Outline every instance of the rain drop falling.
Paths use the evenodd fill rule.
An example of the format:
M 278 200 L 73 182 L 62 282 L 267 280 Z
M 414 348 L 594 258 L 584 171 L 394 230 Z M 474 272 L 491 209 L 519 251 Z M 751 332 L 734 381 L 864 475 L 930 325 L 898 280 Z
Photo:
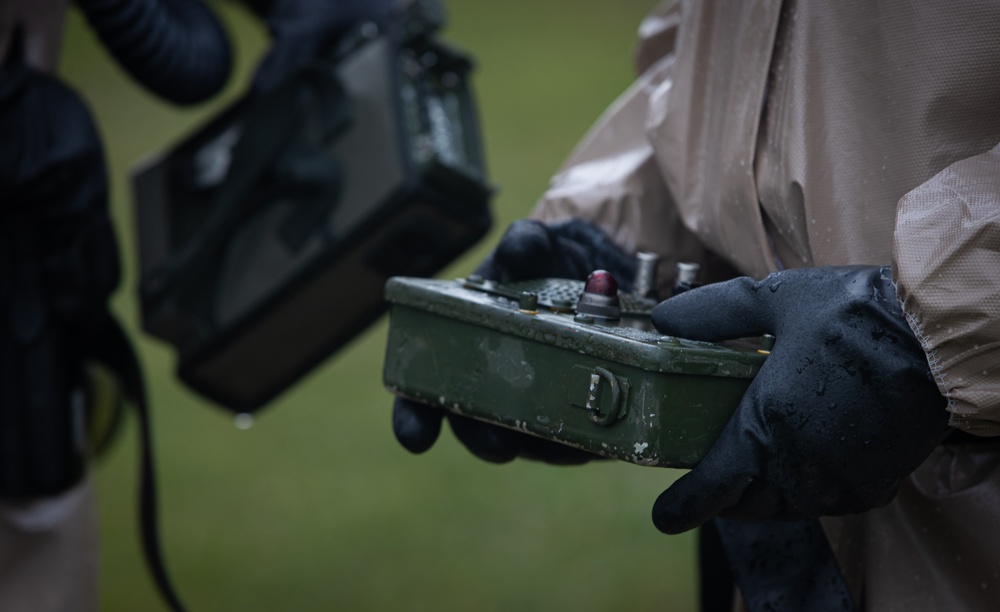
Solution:
M 240 430 L 247 430 L 251 428 L 254 424 L 254 419 L 253 415 L 246 413 L 240 413 L 236 415 L 234 421 L 235 427 Z

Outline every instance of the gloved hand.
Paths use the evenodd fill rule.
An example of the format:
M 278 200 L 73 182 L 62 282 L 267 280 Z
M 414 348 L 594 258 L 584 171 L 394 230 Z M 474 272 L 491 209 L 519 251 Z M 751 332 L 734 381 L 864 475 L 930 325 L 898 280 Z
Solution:
M 702 462 L 659 496 L 652 511 L 655 525 L 666 534 L 688 531 L 715 516 L 790 519 L 861 512 L 890 502 L 903 478 L 916 469 L 948 432 L 946 403 L 934 384 L 923 350 L 904 320 L 887 267 L 842 267 L 787 270 L 770 275 L 759 283 L 746 277 L 689 291 L 657 305 L 652 314 L 653 324 L 664 334 L 700 340 L 714 341 L 772 333 L 776 338 L 775 346 L 726 427 Z
M 259 66 L 253 82 L 253 90 L 261 93 L 271 90 L 296 69 L 301 67 L 336 40 L 340 36 L 352 27 L 366 21 L 384 23 L 390 16 L 394 2 L 390 0 L 244 0 L 247 5 L 266 21 L 274 41 L 273 45 Z
M 605 269 L 615 274 L 623 291 L 629 289 L 636 270 L 636 263 L 595 226 L 580 219 L 546 225 L 534 220 L 519 220 L 510 225 L 495 250 L 479 267 L 476 272 L 487 279 L 511 282 L 536 278 L 565 278 L 583 280 L 595 269 Z M 429 449 L 438 437 L 443 419 L 446 415 L 456 437 L 476 456 L 489 462 L 504 463 L 520 457 L 560 464 L 575 464 L 585 462 L 596 457 L 587 452 L 516 431 L 448 413 L 434 407 L 399 398 L 395 401 L 393 413 L 393 428 L 398 441 L 410 451 L 419 454 Z

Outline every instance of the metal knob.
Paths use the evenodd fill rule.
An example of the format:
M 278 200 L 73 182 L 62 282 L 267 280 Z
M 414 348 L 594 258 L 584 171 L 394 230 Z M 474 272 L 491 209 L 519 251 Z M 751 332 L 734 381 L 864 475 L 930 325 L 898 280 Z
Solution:
M 657 299 L 657 287 L 656 283 L 657 269 L 660 258 L 658 254 L 647 252 L 636 252 L 637 269 L 633 284 L 635 294 L 644 298 Z

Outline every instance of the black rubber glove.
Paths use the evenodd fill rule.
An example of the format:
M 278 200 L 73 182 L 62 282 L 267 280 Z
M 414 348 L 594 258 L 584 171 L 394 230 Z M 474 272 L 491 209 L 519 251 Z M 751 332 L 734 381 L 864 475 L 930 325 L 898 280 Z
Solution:
M 933 382 L 925 356 L 901 313 L 888 267 L 800 268 L 776 273 L 759 282 L 746 277 L 689 291 L 658 305 L 652 315 L 653 323 L 663 334 L 709 341 L 769 334 L 777 336 L 772 352 L 713 447 L 699 465 L 660 495 L 653 508 L 654 524 L 666 534 L 687 531 L 715 516 L 790 519 L 861 512 L 890 502 L 903 478 L 916 469 L 948 432 L 946 403 Z
M 548 225 L 532 220 L 520 220 L 511 224 L 495 249 L 479 267 L 476 272 L 487 279 L 511 282 L 536 278 L 565 278 L 584 280 L 594 269 L 605 269 L 615 274 L 623 291 L 629 289 L 636 270 L 636 263 L 594 225 L 581 220 L 572 220 Z M 445 412 L 437 408 L 404 399 L 396 399 L 393 412 L 393 427 L 397 438 L 404 447 L 414 453 L 422 453 L 431 447 L 439 436 L 443 415 L 447 417 L 455 435 L 471 452 L 481 459 L 496 463 L 508 462 L 518 457 L 540 460 L 557 464 L 578 464 L 597 457 L 584 451 L 505 428 Z
M 254 78 L 253 89 L 262 93 L 273 89 L 288 75 L 303 66 L 324 49 L 335 43 L 341 35 L 354 26 L 367 21 L 382 24 L 389 19 L 394 4 L 393 0 L 243 0 L 246 4 L 265 20 L 274 40 L 273 45 L 259 66 Z

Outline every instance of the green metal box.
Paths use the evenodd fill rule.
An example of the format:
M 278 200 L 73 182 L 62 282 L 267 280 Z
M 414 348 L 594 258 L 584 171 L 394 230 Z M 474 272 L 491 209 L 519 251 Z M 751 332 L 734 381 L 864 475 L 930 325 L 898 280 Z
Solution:
M 583 282 L 549 279 L 504 285 L 475 280 L 449 281 L 394 277 L 386 284 L 386 298 L 392 305 L 384 374 L 385 385 L 395 394 L 599 454 L 641 465 L 686 468 L 697 464 L 716 439 L 768 354 L 759 344 L 720 345 L 675 338 L 656 333 L 648 319 L 654 302 L 622 294 L 622 314 L 618 322 L 574 314 L 573 307 L 583 288 Z

